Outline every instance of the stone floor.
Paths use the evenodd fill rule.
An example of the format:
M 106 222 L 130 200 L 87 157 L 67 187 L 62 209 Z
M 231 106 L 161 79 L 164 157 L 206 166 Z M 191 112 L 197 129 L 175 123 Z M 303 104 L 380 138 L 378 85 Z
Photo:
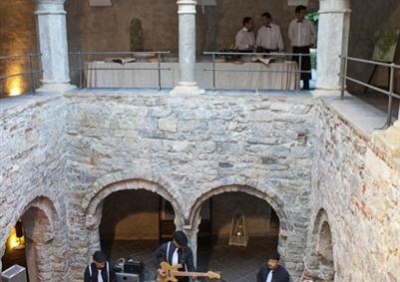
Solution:
M 277 234 L 275 233 L 267 237 L 257 238 L 250 238 L 246 247 L 240 246 L 229 246 L 228 239 L 220 239 L 212 244 L 204 244 L 199 246 L 198 251 L 198 261 L 197 266 L 199 272 L 204 272 L 211 271 L 220 273 L 222 279 L 219 281 L 234 282 L 254 282 L 256 274 L 268 254 L 276 250 L 277 238 Z M 158 245 L 158 241 L 115 241 L 113 242 L 103 242 L 103 250 L 109 254 L 110 258 L 114 264 L 120 258 L 136 258 L 141 260 L 144 264 L 145 268 L 141 281 L 154 281 L 155 269 L 152 263 L 152 253 Z M 206 281 L 205 277 L 200 279 L 200 281 Z

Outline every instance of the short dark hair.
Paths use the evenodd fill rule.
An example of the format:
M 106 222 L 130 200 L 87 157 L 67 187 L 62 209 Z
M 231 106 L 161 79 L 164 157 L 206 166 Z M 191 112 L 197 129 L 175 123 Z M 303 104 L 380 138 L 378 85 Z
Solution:
M 304 10 L 305 12 L 306 8 L 304 5 L 300 5 L 295 8 L 295 13 L 299 13 Z
M 266 12 L 264 13 L 260 16 L 265 17 L 268 19 L 272 19 L 272 17 L 270 13 L 268 12 Z
M 280 260 L 280 256 L 279 252 L 275 252 L 271 254 L 268 256 L 268 259 L 275 260 L 279 261 Z
M 104 252 L 100 251 L 96 251 L 93 255 L 93 260 L 96 262 L 101 263 L 105 263 L 107 259 L 106 254 Z
M 242 23 L 243 23 L 243 27 L 244 26 L 248 23 L 254 19 L 251 17 L 244 17 Z
M 173 240 L 174 238 L 175 242 L 181 246 L 186 246 L 188 244 L 188 240 L 184 232 L 180 230 L 176 230 L 173 235 Z

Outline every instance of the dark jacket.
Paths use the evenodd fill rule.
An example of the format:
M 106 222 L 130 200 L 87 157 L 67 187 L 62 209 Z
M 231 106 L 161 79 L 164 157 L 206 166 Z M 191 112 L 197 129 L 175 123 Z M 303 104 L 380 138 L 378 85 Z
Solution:
M 98 271 L 95 265 L 95 263 L 92 263 L 86 267 L 84 275 L 84 282 L 98 282 Z M 104 282 L 115 282 L 116 280 L 115 273 L 109 262 L 106 262 L 106 266 L 102 269 L 101 273 Z M 109 275 L 107 274 L 107 270 L 108 268 Z M 109 281 L 108 279 L 109 276 Z
M 289 274 L 284 267 L 280 266 L 278 268 L 274 270 L 273 275 L 272 282 L 290 282 L 290 278 Z M 267 265 L 263 265 L 257 274 L 257 282 L 265 282 L 270 271 L 270 270 Z
M 172 257 L 174 252 L 176 248 L 172 241 L 165 243 L 158 247 L 154 253 L 153 258 L 153 262 L 156 269 L 160 269 L 160 263 L 164 261 L 171 265 Z M 181 271 L 193 272 L 196 271 L 193 258 L 193 253 L 190 247 L 186 246 L 182 249 L 178 249 L 178 263 L 182 265 Z M 177 277 L 179 282 L 184 282 L 189 280 L 188 277 Z

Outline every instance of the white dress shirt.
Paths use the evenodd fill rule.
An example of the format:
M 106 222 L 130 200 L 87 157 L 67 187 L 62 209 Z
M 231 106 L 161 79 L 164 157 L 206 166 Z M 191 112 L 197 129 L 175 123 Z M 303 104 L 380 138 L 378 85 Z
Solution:
M 293 19 L 295 20 L 292 20 L 289 26 L 288 33 L 290 41 L 292 46 L 301 47 L 307 46 L 314 45 L 316 41 L 316 32 L 314 26 L 312 22 L 304 18 L 301 22 L 297 19 Z
M 273 274 L 273 270 L 271 270 L 268 274 L 268 275 L 265 282 L 272 282 Z
M 102 272 L 101 274 L 102 270 L 100 269 L 96 270 L 98 271 L 98 275 L 97 280 L 99 282 L 105 282 L 103 281 Z
M 172 258 L 171 265 L 173 266 L 178 264 L 179 262 L 178 248 L 176 248 L 172 256 Z
M 249 31 L 245 28 L 244 27 L 240 30 L 239 30 L 235 37 L 235 43 L 236 49 L 241 50 L 249 50 L 255 47 L 255 36 L 253 31 Z
M 284 45 L 280 28 L 278 25 L 272 23 L 268 26 L 270 27 L 264 26 L 263 26 L 258 30 L 257 34 L 256 45 L 257 47 L 261 47 L 265 49 L 276 50 L 276 49 L 280 50 L 280 51 L 284 49 Z

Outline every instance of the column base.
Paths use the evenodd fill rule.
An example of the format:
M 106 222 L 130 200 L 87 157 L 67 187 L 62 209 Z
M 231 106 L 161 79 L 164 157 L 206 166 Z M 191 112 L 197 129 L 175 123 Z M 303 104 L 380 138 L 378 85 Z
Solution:
M 170 93 L 172 95 L 181 96 L 179 95 L 190 96 L 204 94 L 205 92 L 205 90 L 198 87 L 197 83 L 195 82 L 179 82 L 179 84 L 172 89 Z
M 36 89 L 36 93 L 47 93 L 51 92 L 58 93 L 63 93 L 76 88 L 76 86 L 68 83 L 56 83 L 52 84 L 43 84 L 40 88 Z
M 336 97 L 340 98 L 341 91 L 340 87 L 339 89 L 326 89 L 318 88 L 314 90 L 311 90 L 312 96 L 317 97 Z M 348 93 L 345 89 L 345 95 L 348 95 Z

